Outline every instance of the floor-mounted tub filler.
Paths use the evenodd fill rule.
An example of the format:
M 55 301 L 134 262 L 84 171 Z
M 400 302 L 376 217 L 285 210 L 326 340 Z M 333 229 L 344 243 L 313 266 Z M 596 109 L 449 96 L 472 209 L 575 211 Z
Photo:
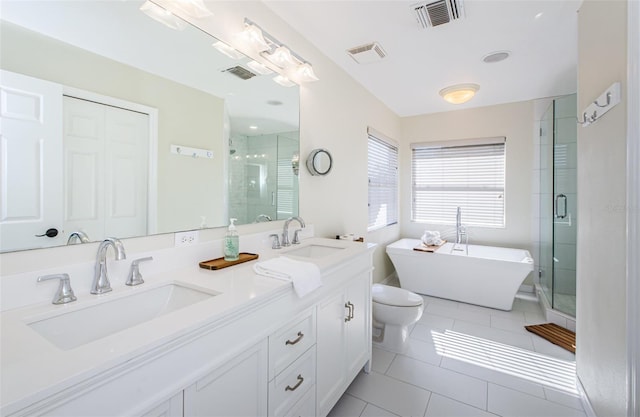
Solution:
M 402 288 L 422 294 L 503 310 L 511 310 L 515 296 L 521 284 L 533 269 L 533 259 L 527 250 L 475 245 L 459 245 L 454 249 L 455 243 L 446 243 L 433 253 L 429 253 L 413 250 L 422 243 L 417 239 L 402 239 L 387 246 L 386 251 L 394 265 Z

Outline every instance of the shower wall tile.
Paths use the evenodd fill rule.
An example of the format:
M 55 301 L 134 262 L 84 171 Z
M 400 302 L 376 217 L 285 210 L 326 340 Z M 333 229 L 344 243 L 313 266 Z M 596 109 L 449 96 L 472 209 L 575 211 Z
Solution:
M 554 147 L 554 152 L 553 161 L 555 169 L 570 168 L 577 168 L 577 143 L 572 143 L 556 144 Z
M 554 281 L 554 292 L 561 294 L 576 295 L 576 269 L 568 269 L 558 268 L 555 270 Z
M 551 161 L 549 157 L 552 153 L 551 147 L 552 145 L 545 144 L 541 144 L 540 147 L 540 163 L 539 168 L 542 170 L 546 170 L 551 168 L 550 163 Z
M 577 140 L 577 126 L 575 117 L 571 118 L 563 118 L 556 120 L 556 135 L 557 133 L 556 142 L 559 143 L 575 143 Z
M 555 118 L 572 118 L 574 122 L 574 125 L 576 125 L 577 110 L 577 102 L 576 95 L 572 94 L 561 98 L 555 99 L 555 107 L 554 111 L 555 115 Z
M 555 264 L 555 268 L 566 269 L 570 270 L 575 269 L 576 261 L 576 245 L 572 244 L 568 244 L 556 243 L 554 250 L 554 258 L 558 260 Z
M 576 232 L 577 226 L 576 220 L 572 215 L 570 223 L 555 223 L 555 238 L 557 243 L 570 244 L 575 245 L 577 240 Z
M 577 170 L 574 168 L 565 168 L 561 169 L 555 169 L 555 177 L 554 179 L 557 193 L 575 193 L 577 189 Z

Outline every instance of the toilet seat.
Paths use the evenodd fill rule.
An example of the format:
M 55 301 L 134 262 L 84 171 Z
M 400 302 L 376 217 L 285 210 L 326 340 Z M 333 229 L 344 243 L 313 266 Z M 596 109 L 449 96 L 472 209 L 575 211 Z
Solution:
M 374 284 L 372 287 L 372 301 L 380 304 L 397 307 L 417 307 L 423 305 L 424 301 L 420 296 L 405 289 L 379 284 Z

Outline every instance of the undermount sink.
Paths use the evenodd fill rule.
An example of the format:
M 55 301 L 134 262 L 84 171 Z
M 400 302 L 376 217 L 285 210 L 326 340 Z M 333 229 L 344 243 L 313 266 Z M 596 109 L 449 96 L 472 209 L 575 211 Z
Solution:
M 287 251 L 284 255 L 288 255 L 300 257 L 313 258 L 319 258 L 327 256 L 335 253 L 339 251 L 345 249 L 341 247 L 337 247 L 322 245 L 311 244 L 300 248 Z
M 175 283 L 171 283 L 160 287 L 117 298 L 94 305 L 60 314 L 48 318 L 33 320 L 26 324 L 56 346 L 64 350 L 68 350 L 102 338 L 166 314 L 170 313 L 211 298 L 218 293 L 193 288 Z

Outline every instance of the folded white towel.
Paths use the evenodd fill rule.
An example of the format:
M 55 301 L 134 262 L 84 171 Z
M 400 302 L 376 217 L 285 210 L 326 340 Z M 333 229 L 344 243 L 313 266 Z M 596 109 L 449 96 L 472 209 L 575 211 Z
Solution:
M 442 245 L 443 241 L 440 237 L 440 232 L 436 231 L 425 231 L 421 239 L 424 244 L 429 246 L 433 246 L 433 245 L 437 246 Z
M 294 260 L 286 257 L 280 257 L 254 264 L 254 271 L 260 275 L 292 282 L 296 293 L 300 298 L 316 289 L 322 285 L 321 274 L 318 266 L 312 263 Z

